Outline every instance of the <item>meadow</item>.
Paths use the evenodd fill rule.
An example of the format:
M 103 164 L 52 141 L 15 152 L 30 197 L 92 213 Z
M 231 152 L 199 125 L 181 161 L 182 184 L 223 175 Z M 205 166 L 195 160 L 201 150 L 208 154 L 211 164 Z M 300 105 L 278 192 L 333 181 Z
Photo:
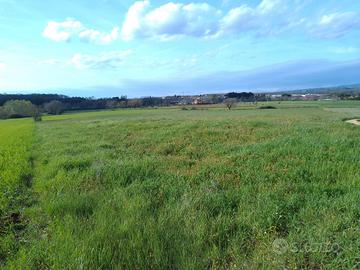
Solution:
M 231 111 L 222 107 L 200 106 L 195 109 L 169 108 L 120 110 L 76 113 L 44 117 L 42 122 L 32 123 L 30 119 L 0 121 L 0 209 L 1 213 L 0 234 L 0 267 L 6 269 L 357 269 L 360 265 L 360 169 L 360 127 L 346 123 L 342 119 L 360 117 L 360 102 L 324 102 L 292 102 L 270 103 L 278 109 L 260 110 L 253 105 L 241 104 Z

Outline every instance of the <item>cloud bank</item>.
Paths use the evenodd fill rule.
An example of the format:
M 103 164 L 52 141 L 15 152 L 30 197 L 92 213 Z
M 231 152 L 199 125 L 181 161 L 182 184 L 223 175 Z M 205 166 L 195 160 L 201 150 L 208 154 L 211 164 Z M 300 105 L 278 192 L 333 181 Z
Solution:
M 170 2 L 154 7 L 149 0 L 144 0 L 133 3 L 128 10 L 121 26 L 114 26 L 110 32 L 104 32 L 86 27 L 79 21 L 69 18 L 61 22 L 49 21 L 43 32 L 43 36 L 56 42 L 66 42 L 76 39 L 91 43 L 105 45 L 120 39 L 127 41 L 135 39 L 156 39 L 164 41 L 184 37 L 207 38 L 213 38 L 251 33 L 255 35 L 267 35 L 279 33 L 296 28 L 300 28 L 314 37 L 325 39 L 338 38 L 344 36 L 352 31 L 360 30 L 360 20 L 358 14 L 354 12 L 323 13 L 319 18 L 304 18 L 297 16 L 297 12 L 302 6 L 303 1 L 295 0 L 262 0 L 256 7 L 244 4 L 226 11 L 215 7 L 205 2 L 201 3 L 187 3 L 189 4 Z
M 238 33 L 253 30 L 260 30 L 263 28 L 268 27 L 274 14 L 278 14 L 286 9 L 287 6 L 283 0 L 263 0 L 257 7 L 253 8 L 247 5 L 242 5 L 232 9 L 224 14 L 222 10 L 216 8 L 206 3 L 193 3 L 189 4 L 175 3 L 171 2 L 158 7 L 151 9 L 151 5 L 149 0 L 135 2 L 129 9 L 122 29 L 122 37 L 126 40 L 131 40 L 135 38 L 153 38 L 168 39 L 185 36 L 198 37 L 216 37 L 224 34 Z

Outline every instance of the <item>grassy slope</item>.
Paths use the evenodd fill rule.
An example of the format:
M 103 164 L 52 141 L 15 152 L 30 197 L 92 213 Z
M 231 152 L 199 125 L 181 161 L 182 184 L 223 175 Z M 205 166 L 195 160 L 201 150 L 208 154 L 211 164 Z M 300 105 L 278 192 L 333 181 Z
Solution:
M 359 128 L 340 121 L 350 113 L 328 111 L 318 108 L 319 104 L 313 102 L 314 108 L 293 108 L 283 103 L 284 110 L 241 110 L 227 111 L 216 109 L 202 111 L 160 110 L 133 110 L 76 114 L 52 117 L 39 124 L 35 149 L 36 180 L 34 188 L 39 197 L 39 203 L 29 213 L 33 228 L 28 233 L 29 242 L 7 267 L 26 269 L 167 269 L 282 268 L 325 269 L 349 268 L 355 264 L 360 246 L 359 233 L 359 179 L 360 145 Z M 285 239 L 291 245 L 287 252 L 274 253 L 273 243 L 274 239 Z M 344 103 L 343 107 L 358 107 L 358 103 Z
M 23 240 L 24 229 L 27 222 L 23 211 L 30 202 L 29 189 L 31 185 L 31 177 L 32 171 L 30 159 L 30 153 L 32 141 L 33 129 L 33 124 L 31 120 L 27 119 L 25 120 L 18 120 L 0 121 L 0 212 L 0 267 L 11 255 L 15 254 L 19 247 L 19 245 Z

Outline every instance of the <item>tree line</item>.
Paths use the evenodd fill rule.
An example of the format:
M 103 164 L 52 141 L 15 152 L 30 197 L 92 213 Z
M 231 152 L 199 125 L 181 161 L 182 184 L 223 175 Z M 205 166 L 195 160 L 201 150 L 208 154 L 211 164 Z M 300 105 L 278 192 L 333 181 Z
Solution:
M 149 97 L 129 99 L 125 96 L 108 98 L 101 98 L 97 99 L 93 98 L 75 97 L 70 97 L 62 95 L 50 94 L 36 94 L 16 95 L 0 94 L 0 119 L 30 117 L 34 117 L 34 119 L 41 120 L 40 114 L 44 113 L 58 115 L 66 111 L 96 110 L 103 109 L 130 108 L 165 106 L 172 105 L 163 99 L 158 97 Z
M 147 97 L 128 99 L 127 96 L 104 98 L 97 98 L 71 97 L 63 95 L 51 94 L 0 94 L 0 119 L 28 117 L 34 117 L 35 120 L 41 120 L 41 113 L 56 115 L 60 114 L 66 111 L 93 110 L 105 109 L 128 108 L 155 107 L 178 105 L 183 104 L 182 101 L 190 99 L 187 97 L 178 96 L 168 97 Z M 202 104 L 225 103 L 230 110 L 237 101 L 254 101 L 256 98 L 254 94 L 250 92 L 237 93 L 233 92 L 225 95 L 217 94 L 199 96 L 203 98 Z M 193 97 L 194 100 L 199 98 Z
M 58 101 L 62 103 L 65 110 L 78 110 L 101 109 L 105 109 L 109 102 L 119 102 L 128 100 L 126 96 L 107 98 L 101 98 L 97 99 L 93 98 L 75 97 L 69 97 L 64 95 L 50 94 L 0 94 L 0 106 L 2 106 L 7 102 L 11 100 L 24 100 L 29 101 L 33 104 L 37 106 L 43 106 L 53 101 Z

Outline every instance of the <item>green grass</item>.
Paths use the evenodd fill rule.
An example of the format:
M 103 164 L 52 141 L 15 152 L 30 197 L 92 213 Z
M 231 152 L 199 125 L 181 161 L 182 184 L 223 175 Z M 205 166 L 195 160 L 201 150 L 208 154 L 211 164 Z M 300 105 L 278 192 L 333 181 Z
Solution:
M 24 239 L 23 234 L 27 222 L 24 214 L 24 210 L 30 203 L 29 189 L 31 185 L 32 172 L 30 156 L 31 144 L 32 144 L 33 124 L 31 120 L 27 119 L 25 120 L 18 120 L 0 121 L 0 213 L 0 265 L 18 250 L 19 246 Z
M 37 123 L 33 147 L 34 179 L 31 189 L 38 201 L 25 210 L 28 221 L 20 251 L 8 259 L 5 268 L 14 269 L 325 269 L 352 269 L 359 261 L 360 183 L 360 146 L 359 127 L 344 123 L 342 119 L 357 111 L 328 110 L 328 108 L 359 108 L 360 103 L 283 102 L 270 104 L 280 109 L 274 110 L 257 110 L 255 106 L 239 107 L 230 111 L 217 107 L 205 107 L 201 110 L 184 110 L 180 108 L 125 110 L 69 114 L 56 117 L 45 117 L 43 122 Z M 274 241 L 288 244 L 283 250 L 274 245 Z

